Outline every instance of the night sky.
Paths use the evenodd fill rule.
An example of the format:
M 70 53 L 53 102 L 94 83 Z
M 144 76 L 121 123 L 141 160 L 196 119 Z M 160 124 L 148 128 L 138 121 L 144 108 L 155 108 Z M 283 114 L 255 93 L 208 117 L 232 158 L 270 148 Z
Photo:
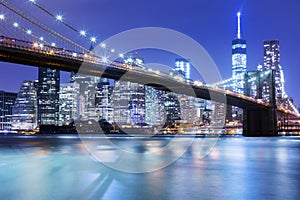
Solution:
M 258 64 L 263 64 L 263 41 L 276 39 L 280 40 L 281 48 L 281 64 L 285 73 L 286 85 L 286 90 L 289 96 L 294 98 L 297 105 L 300 101 L 300 95 L 298 91 L 300 58 L 299 54 L 300 40 L 299 38 L 300 34 L 300 0 L 290 0 L 286 1 L 278 0 L 189 0 L 182 1 L 170 0 L 78 0 L 74 1 L 64 0 L 37 0 L 38 3 L 53 13 L 61 13 L 64 17 L 65 21 L 75 27 L 81 28 L 85 28 L 87 32 L 95 35 L 99 41 L 103 40 L 115 34 L 129 29 L 143 27 L 162 27 L 172 29 L 183 33 L 189 36 L 201 44 L 207 51 L 213 59 L 218 67 L 224 79 L 231 77 L 231 42 L 234 38 L 236 34 L 236 13 L 241 10 L 242 16 L 242 37 L 247 40 L 248 62 L 247 66 L 248 70 L 255 70 Z M 0 63 L 1 70 L 0 77 L 0 90 L 11 91 L 18 91 L 20 84 L 23 80 L 32 80 L 37 79 L 37 68 L 33 67 L 4 63 Z M 36 16 L 41 20 L 47 22 L 53 20 L 30 4 L 25 0 L 6 0 L 26 12 Z M 61 24 L 57 22 L 49 22 L 56 31 L 65 33 Z M 173 58 L 165 57 L 158 59 L 168 65 L 174 65 Z M 62 73 L 62 82 L 68 81 L 68 73 Z M 67 34 L 72 39 L 77 40 L 81 39 L 74 34 Z M 84 44 L 88 49 L 89 43 L 85 42 Z M 0 5 L 0 12 L 2 8 Z

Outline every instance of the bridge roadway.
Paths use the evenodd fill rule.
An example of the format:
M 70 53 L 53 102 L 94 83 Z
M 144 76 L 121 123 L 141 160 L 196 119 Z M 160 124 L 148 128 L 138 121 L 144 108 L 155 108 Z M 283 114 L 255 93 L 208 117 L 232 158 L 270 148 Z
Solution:
M 284 113 L 293 116 L 297 115 L 291 111 L 281 108 L 279 108 L 261 100 L 259 100 L 240 94 L 214 87 L 209 87 L 202 84 L 188 84 L 182 79 L 176 79 L 170 75 L 155 71 L 149 71 L 144 69 L 140 69 L 121 63 L 113 62 L 109 64 L 101 62 L 100 58 L 87 54 L 70 51 L 59 48 L 48 46 L 41 46 L 35 43 L 0 36 L 0 61 L 39 67 L 48 68 L 102 77 L 138 83 L 151 86 L 159 90 L 170 91 L 180 94 L 184 94 L 190 96 L 195 96 L 199 98 L 224 103 L 244 109 L 244 131 L 248 136 L 265 135 L 277 135 L 276 126 L 277 126 L 276 113 Z M 253 124 L 259 124 L 253 128 Z

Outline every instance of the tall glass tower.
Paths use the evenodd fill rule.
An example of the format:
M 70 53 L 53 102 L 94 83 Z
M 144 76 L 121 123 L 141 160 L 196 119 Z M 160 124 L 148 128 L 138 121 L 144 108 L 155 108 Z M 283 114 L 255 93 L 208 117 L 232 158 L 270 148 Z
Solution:
M 246 71 L 247 65 L 247 53 L 246 49 L 247 43 L 246 45 L 246 40 L 242 39 L 241 34 L 241 14 L 239 11 L 237 14 L 238 21 L 237 22 L 237 34 L 236 38 L 232 41 L 232 75 L 234 83 L 233 91 L 239 93 L 244 93 L 244 76 Z
M 33 82 L 31 81 L 24 81 L 21 85 L 20 90 L 18 94 L 16 99 L 15 104 L 12 108 L 12 115 L 13 113 L 12 119 L 13 123 L 12 124 L 12 129 L 17 130 L 33 130 L 37 128 L 37 92 Z
M 39 125 L 56 125 L 58 124 L 59 112 L 59 100 L 60 78 L 60 71 L 47 68 L 42 68 L 40 67 L 38 71 L 38 80 L 39 78 L 38 86 L 38 119 Z
M 275 70 L 275 85 L 276 97 L 279 98 L 284 98 L 284 93 L 285 95 L 284 88 L 284 77 L 282 68 L 280 64 L 280 42 L 277 40 L 271 40 L 269 41 L 264 41 L 264 69 L 267 70 L 271 70 L 269 69 Z

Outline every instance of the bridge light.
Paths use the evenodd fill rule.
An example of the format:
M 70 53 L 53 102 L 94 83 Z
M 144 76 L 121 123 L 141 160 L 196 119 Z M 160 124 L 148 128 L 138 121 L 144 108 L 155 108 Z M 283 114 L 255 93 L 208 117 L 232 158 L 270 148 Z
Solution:
M 120 59 L 121 58 L 124 58 L 124 54 L 119 54 Z
M 59 14 L 57 15 L 56 16 L 56 20 L 62 22 L 63 20 L 63 16 Z
M 33 42 L 33 47 L 38 47 L 39 45 L 36 41 L 34 44 Z
M 32 31 L 29 29 L 25 32 L 30 35 L 32 34 Z
M 20 25 L 16 22 L 14 22 L 13 25 L 14 27 L 18 27 Z
M 108 63 L 108 57 L 103 56 L 101 59 L 102 62 L 104 63 Z
M 5 15 L 4 14 L 0 14 L 0 20 L 4 20 L 5 19 Z
M 55 47 L 57 45 L 55 43 L 51 43 L 51 46 Z
M 113 49 L 111 49 L 111 53 L 114 53 L 116 51 Z
M 81 36 L 86 36 L 86 31 L 85 30 L 81 30 L 80 33 Z
M 77 57 L 77 53 L 74 52 L 72 55 L 73 57 Z
M 35 4 L 37 2 L 34 0 L 29 0 L 30 3 Z
M 101 48 L 106 48 L 106 44 L 104 43 L 102 43 L 100 44 Z
M 44 41 L 44 38 L 42 37 L 38 38 L 42 41 Z
M 41 49 L 44 47 L 44 44 L 41 43 L 39 46 Z
M 90 40 L 91 42 L 96 43 L 96 37 L 91 37 Z

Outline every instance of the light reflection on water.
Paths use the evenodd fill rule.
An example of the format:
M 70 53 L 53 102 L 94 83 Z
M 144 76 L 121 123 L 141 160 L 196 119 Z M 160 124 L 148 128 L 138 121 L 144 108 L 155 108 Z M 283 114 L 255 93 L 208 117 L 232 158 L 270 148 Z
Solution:
M 204 138 L 196 138 L 196 141 L 179 160 L 167 167 L 151 173 L 139 174 L 123 173 L 109 168 L 93 160 L 78 138 L 69 137 L 59 138 L 52 137 L 42 138 L 35 137 L 23 138 L 0 137 L 0 197 L 6 199 L 145 199 L 298 199 L 300 195 L 300 137 L 257 138 L 227 137 L 220 138 L 216 146 L 205 158 L 201 159 L 199 155 L 200 150 L 199 145 Z M 162 146 L 172 138 L 155 139 L 151 140 L 145 138 L 140 140 L 140 144 L 131 145 L 132 140 L 122 137 L 115 140 L 116 144 L 121 145 L 125 148 L 133 147 L 132 151 L 147 152 L 139 145 L 143 145 L 147 148 L 156 148 Z M 99 150 L 112 149 L 108 146 L 98 146 Z M 130 163 L 134 165 L 138 165 L 142 163 Z

